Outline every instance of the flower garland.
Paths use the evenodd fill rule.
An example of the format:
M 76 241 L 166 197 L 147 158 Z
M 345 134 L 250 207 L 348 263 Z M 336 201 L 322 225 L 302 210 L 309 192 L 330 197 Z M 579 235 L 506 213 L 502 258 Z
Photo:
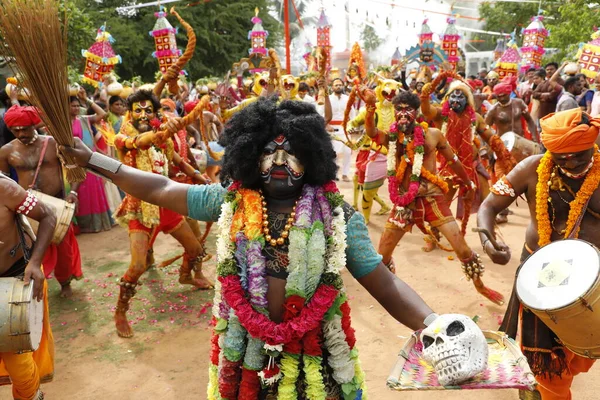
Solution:
M 551 242 L 552 231 L 548 207 L 548 203 L 551 202 L 550 195 L 550 188 L 554 165 L 550 153 L 546 152 L 542 158 L 537 169 L 538 179 L 536 186 L 536 218 L 538 225 L 538 233 L 539 237 L 538 244 L 541 247 Z M 573 230 L 580 215 L 585 212 L 584 207 L 589 199 L 600 184 L 600 155 L 598 146 L 594 145 L 593 165 L 585 178 L 581 187 L 573 200 L 569 204 L 570 208 L 565 229 L 564 238 L 568 238 Z M 579 232 L 575 232 L 576 238 Z
M 345 393 L 363 394 L 364 386 L 364 375 L 358 363 L 354 332 L 350 326 L 349 307 L 340 294 L 342 283 L 340 272 L 346 263 L 346 225 L 342 207 L 343 200 L 333 181 L 321 187 L 304 186 L 302 195 L 297 205 L 294 225 L 290 231 L 289 260 L 283 323 L 276 324 L 268 318 L 266 292 L 266 261 L 263 255 L 264 237 L 261 229 L 263 212 L 259 193 L 241 188 L 238 182 L 231 185 L 222 207 L 217 245 L 219 283 L 213 308 L 214 329 L 215 335 L 211 341 L 211 366 L 209 370 L 208 399 L 234 398 L 234 388 L 239 391 L 238 398 L 254 400 L 260 389 L 260 377 L 264 384 L 272 384 L 279 380 L 278 393 L 281 399 L 293 399 L 297 398 L 296 383 L 302 366 L 306 383 L 305 390 L 308 398 L 325 398 L 325 388 L 322 374 L 323 364 L 321 343 L 325 342 L 322 328 L 327 324 L 327 315 L 342 315 L 340 326 L 346 341 L 345 354 L 341 354 L 352 365 L 353 374 L 348 382 L 341 382 Z
M 414 130 L 414 141 L 409 142 L 403 133 L 398 134 L 397 124 L 395 122 L 390 128 L 390 143 L 387 160 L 389 188 L 390 197 L 395 206 L 400 207 L 405 207 L 415 200 L 420 184 L 420 176 L 437 186 L 446 194 L 449 189 L 447 183 L 423 167 L 424 149 L 424 130 L 428 128 L 426 123 L 416 126 Z M 409 163 L 412 164 L 412 169 L 408 191 L 403 195 L 399 195 L 399 188 Z M 400 165 L 396 169 L 396 140 L 403 142 L 405 152 L 400 162 Z

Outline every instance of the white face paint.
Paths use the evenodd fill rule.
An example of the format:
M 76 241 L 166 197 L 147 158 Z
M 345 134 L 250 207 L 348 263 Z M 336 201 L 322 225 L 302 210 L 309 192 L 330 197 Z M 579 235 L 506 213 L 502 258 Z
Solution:
M 446 314 L 440 316 L 428 327 L 422 331 L 421 338 L 423 345 L 423 355 L 425 360 L 434 366 L 440 385 L 445 386 L 459 384 L 477 375 L 486 369 L 488 361 L 488 347 L 484 334 L 471 318 L 458 314 Z

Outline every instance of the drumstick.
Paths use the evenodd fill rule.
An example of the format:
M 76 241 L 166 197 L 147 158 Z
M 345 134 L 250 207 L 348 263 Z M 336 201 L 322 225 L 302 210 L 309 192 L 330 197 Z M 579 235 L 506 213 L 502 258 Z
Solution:
M 491 243 L 496 250 L 500 251 L 504 250 L 498 243 L 491 233 L 486 229 L 482 228 L 474 227 L 476 228 L 472 228 L 472 232 L 483 233 Z

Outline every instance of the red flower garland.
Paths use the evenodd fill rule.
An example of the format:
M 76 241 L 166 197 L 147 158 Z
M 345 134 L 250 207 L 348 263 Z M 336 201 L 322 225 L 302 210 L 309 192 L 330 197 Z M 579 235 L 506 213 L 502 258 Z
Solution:
M 229 361 L 226 357 L 222 357 L 222 365 L 220 369 L 218 378 L 219 388 L 219 393 L 223 399 L 234 399 L 237 397 L 237 393 L 241 377 L 241 369 L 242 361 L 234 362 Z
M 258 371 L 243 368 L 242 371 L 240 387 L 239 391 L 238 400 L 257 400 L 261 389 L 260 380 L 258 375 Z
M 322 357 L 322 328 L 320 324 L 318 327 L 310 331 L 303 337 L 302 342 L 302 346 L 304 355 L 319 357 Z
M 325 184 L 322 187 L 325 192 L 335 193 L 339 193 L 339 188 L 338 190 L 337 186 L 334 181 L 330 181 Z
M 390 198 L 396 207 L 405 207 L 414 201 L 417 195 L 420 184 L 419 177 L 411 172 L 411 182 L 410 180 L 408 191 L 402 195 L 399 194 L 399 188 L 400 182 L 398 178 L 394 175 L 388 177 L 389 183 L 389 190 Z M 414 129 L 414 136 L 415 158 L 417 152 L 422 152 L 424 151 L 423 147 L 425 142 L 423 129 L 420 125 L 416 125 Z M 414 158 L 409 162 L 414 163 Z
M 304 307 L 305 301 L 303 297 L 297 295 L 293 295 L 286 298 L 284 305 L 284 309 L 283 320 L 285 322 L 289 321 L 297 317 L 300 313 Z M 284 351 L 288 353 L 295 354 L 301 354 L 302 348 L 299 338 L 288 343 L 284 347 Z
M 299 315 L 289 321 L 278 324 L 272 321 L 266 316 L 254 310 L 246 297 L 238 276 L 234 275 L 219 278 L 222 284 L 222 294 L 228 305 L 234 310 L 242 325 L 250 335 L 261 340 L 270 345 L 284 345 L 301 338 L 309 331 L 319 326 L 325 314 L 334 302 L 338 294 L 338 290 L 333 286 L 321 284 L 317 289 L 308 305 L 302 309 Z
M 354 349 L 356 342 L 355 331 L 351 325 L 350 307 L 347 301 L 340 306 L 340 310 L 342 313 L 342 328 L 345 334 L 347 344 L 349 345 L 350 349 Z
M 217 333 L 213 330 L 213 332 L 211 338 L 211 351 L 210 360 L 213 365 L 217 366 L 219 362 L 220 347 L 218 342 L 219 340 L 219 334 Z

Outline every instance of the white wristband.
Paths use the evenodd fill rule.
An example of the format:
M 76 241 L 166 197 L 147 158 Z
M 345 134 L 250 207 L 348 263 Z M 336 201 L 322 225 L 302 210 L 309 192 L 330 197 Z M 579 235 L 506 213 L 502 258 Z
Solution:
M 423 324 L 427 327 L 436 320 L 439 316 L 439 315 L 435 313 L 431 313 L 431 314 L 427 316 L 423 322 Z

